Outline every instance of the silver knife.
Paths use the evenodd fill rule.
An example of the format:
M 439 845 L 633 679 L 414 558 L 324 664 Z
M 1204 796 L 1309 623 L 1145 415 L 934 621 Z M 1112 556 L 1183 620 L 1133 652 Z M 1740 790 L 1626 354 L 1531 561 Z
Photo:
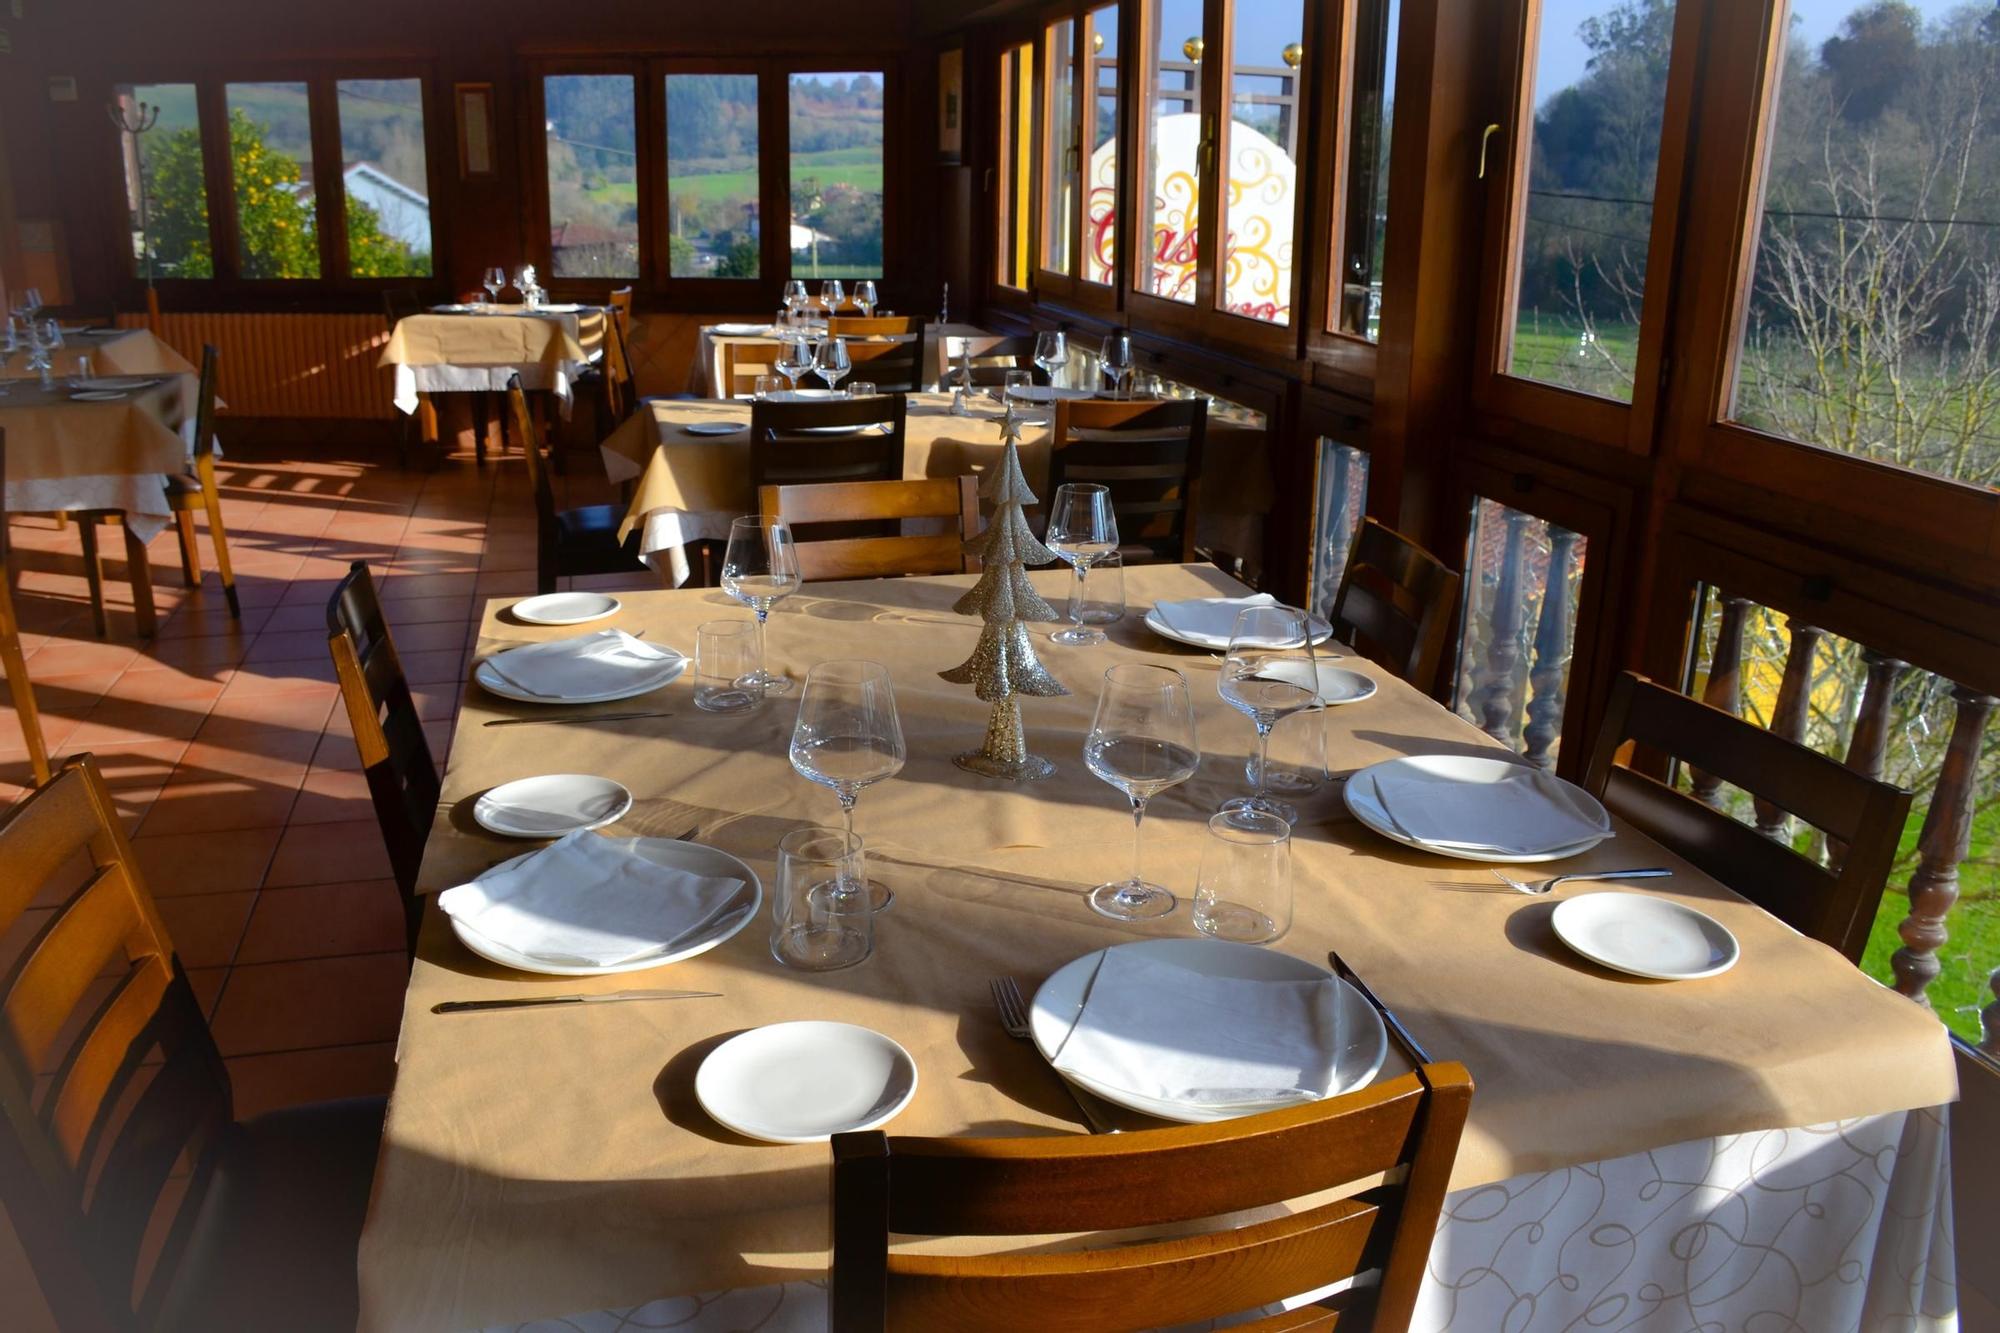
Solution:
M 639 712 L 604 713 L 542 717 L 525 717 L 487 720 L 483 725 L 487 727 L 522 725 L 554 725 L 620 721 L 673 716 L 672 711 L 647 711 Z
M 1432 1063 L 1428 1053 L 1396 1016 L 1358 975 L 1333 951 L 1329 951 L 1328 958 L 1335 974 L 1352 986 L 1382 1017 L 1390 1033 L 1413 1061 L 1420 1066 Z
M 692 998 L 719 998 L 721 993 L 660 989 L 643 989 L 601 993 L 507 998 L 499 999 L 441 1002 L 433 1006 L 432 1012 L 440 1014 L 566 1004 L 581 1004 Z

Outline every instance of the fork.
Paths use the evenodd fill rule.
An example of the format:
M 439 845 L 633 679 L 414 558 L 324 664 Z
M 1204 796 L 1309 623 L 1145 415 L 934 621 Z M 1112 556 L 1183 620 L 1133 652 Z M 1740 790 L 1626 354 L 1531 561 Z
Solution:
M 1494 876 L 1517 891 L 1531 895 L 1546 894 L 1559 884 L 1574 880 L 1628 880 L 1670 877 L 1673 873 L 1672 869 L 1656 867 L 1609 871 L 1591 871 L 1567 873 L 1540 880 L 1517 880 L 1496 869 L 1491 871 Z
M 1012 1038 L 1027 1040 L 1033 1038 L 1026 1004 L 1015 980 L 1010 976 L 994 978 L 989 984 L 992 998 L 1004 1031 Z M 1058 1079 L 1093 1134 L 1113 1134 L 1123 1132 L 1105 1118 L 1101 1110 L 1091 1105 L 1085 1094 L 1058 1072 Z

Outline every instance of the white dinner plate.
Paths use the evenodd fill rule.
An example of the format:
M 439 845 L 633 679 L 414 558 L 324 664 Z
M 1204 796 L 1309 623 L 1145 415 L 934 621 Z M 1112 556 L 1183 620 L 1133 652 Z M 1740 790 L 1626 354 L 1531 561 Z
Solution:
M 695 1078 L 696 1097 L 705 1111 L 719 1123 L 743 1135 L 768 1142 L 791 1144 L 826 1142 L 833 1134 L 871 1129 L 887 1122 L 909 1105 L 919 1078 L 914 1060 L 900 1044 L 867 1028 L 830 1021 L 793 1021 L 749 1030 L 721 1044 L 702 1061 Z
M 509 609 L 514 617 L 530 624 L 560 626 L 579 624 L 609 616 L 622 608 L 617 598 L 605 594 L 588 592 L 561 592 L 530 597 L 512 605 Z
M 1149 608 L 1144 618 L 1146 626 L 1162 637 L 1185 645 L 1210 649 L 1216 651 L 1226 651 L 1229 645 L 1228 637 L 1193 634 L 1185 634 L 1172 628 L 1157 612 L 1157 608 Z M 1332 627 L 1325 618 L 1313 613 L 1310 618 L 1312 640 L 1315 645 L 1325 642 L 1332 637 Z
M 153 387 L 161 383 L 161 378 L 135 375 L 125 376 L 95 376 L 77 383 L 77 389 L 89 391 L 134 391 Z
M 74 390 L 68 395 L 72 400 L 82 402 L 105 402 L 122 400 L 129 396 L 128 391 L 116 390 Z
M 1318 694 L 1319 702 L 1329 707 L 1362 701 L 1373 696 L 1378 688 L 1376 681 L 1360 672 L 1323 662 L 1315 662 L 1319 685 Z
M 1170 938 L 1138 941 L 1112 947 L 1136 951 L 1150 959 L 1218 977 L 1268 981 L 1315 981 L 1331 976 L 1325 969 L 1267 948 L 1216 940 Z M 1352 986 L 1336 977 L 1342 1047 L 1336 1054 L 1330 1097 L 1366 1086 L 1380 1070 L 1387 1053 L 1387 1033 L 1379 1014 Z M 1099 965 L 1099 952 L 1092 952 L 1058 969 L 1038 989 L 1029 1014 L 1032 1036 L 1043 1057 L 1051 1062 L 1077 1020 Z M 1062 1075 L 1107 1101 L 1160 1118 L 1187 1123 L 1202 1123 L 1230 1119 L 1296 1104 L 1293 1100 L 1224 1105 L 1198 1105 L 1156 1099 L 1106 1085 L 1078 1074 L 1059 1070 Z M 1160 996 L 1163 1006 L 1176 1004 L 1175 996 Z
M 726 323 L 713 326 L 712 330 L 714 334 L 725 336 L 748 336 L 769 335 L 772 331 L 772 326 L 764 324 L 746 323 Z
M 609 966 L 559 964 L 530 957 L 482 935 L 455 918 L 448 918 L 455 934 L 469 950 L 488 961 L 520 971 L 542 975 L 574 977 L 633 972 L 667 965 L 701 954 L 726 942 L 756 918 L 762 903 L 761 880 L 743 861 L 718 849 L 677 839 L 639 838 L 634 846 L 637 853 L 653 863 L 698 876 L 735 878 L 743 885 L 730 910 L 717 916 L 705 932 L 668 953 L 652 955 Z M 495 870 L 513 865 L 539 852 L 528 852 L 495 866 Z
M 747 429 L 746 423 L 725 421 L 697 421 L 684 424 L 681 428 L 688 434 L 699 436 L 725 436 L 735 434 Z
M 1578 954 L 1612 970 L 1650 979 L 1685 980 L 1714 976 L 1731 968 L 1740 957 L 1740 945 L 1729 930 L 1709 916 L 1673 900 L 1628 892 L 1596 892 L 1572 897 L 1557 905 L 1551 920 L 1558 937 Z
M 1097 391 L 1093 389 L 1038 385 L 1019 386 L 1009 391 L 1010 395 L 1020 401 L 1045 404 L 1065 400 L 1071 401 L 1095 398 Z
M 790 402 L 812 402 L 842 399 L 845 395 L 831 389 L 784 389 L 771 392 L 766 396 L 766 401 L 783 403 Z
M 663 687 L 678 678 L 687 668 L 687 659 L 682 655 L 660 662 L 658 670 L 636 677 L 630 685 L 612 691 L 559 697 L 540 695 L 521 690 L 505 679 L 484 660 L 480 661 L 474 670 L 474 680 L 483 688 L 500 697 L 521 702 L 539 704 L 580 704 L 614 701 L 637 697 Z
M 472 816 L 481 827 L 505 837 L 556 838 L 573 831 L 596 829 L 617 821 L 631 808 L 633 797 L 625 786 L 608 778 L 577 774 L 551 774 L 522 779 L 491 788 L 476 800 Z
M 1540 863 L 1564 859 L 1587 851 L 1613 835 L 1610 831 L 1572 843 L 1523 854 L 1498 853 L 1437 845 L 1412 837 L 1399 827 L 1379 798 L 1375 785 L 1376 774 L 1393 766 L 1412 768 L 1433 777 L 1457 781 L 1485 783 L 1498 780 L 1521 766 L 1513 760 L 1466 755 L 1423 755 L 1393 759 L 1356 771 L 1341 788 L 1346 807 L 1361 823 L 1390 840 L 1437 855 L 1486 863 Z M 1565 782 L 1577 802 L 1602 814 L 1602 805 L 1586 792 Z

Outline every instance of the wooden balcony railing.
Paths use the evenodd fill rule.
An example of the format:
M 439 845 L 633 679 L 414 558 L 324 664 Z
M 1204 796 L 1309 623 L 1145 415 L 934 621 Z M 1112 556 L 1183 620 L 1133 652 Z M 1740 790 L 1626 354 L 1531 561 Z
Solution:
M 1468 558 L 1466 604 L 1462 625 L 1457 691 L 1458 713 L 1541 768 L 1554 768 L 1565 708 L 1577 610 L 1576 596 L 1585 546 L 1582 536 L 1534 516 L 1487 500 L 1479 501 Z

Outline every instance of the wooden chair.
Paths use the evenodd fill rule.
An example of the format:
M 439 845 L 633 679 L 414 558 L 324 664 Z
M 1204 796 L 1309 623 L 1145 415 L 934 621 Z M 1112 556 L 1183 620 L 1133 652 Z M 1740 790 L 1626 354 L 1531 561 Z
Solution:
M 1473 1089 L 1464 1066 L 1445 1062 L 1323 1102 L 1224 1122 L 1117 1135 L 958 1139 L 890 1138 L 877 1131 L 836 1135 L 832 1141 L 834 1212 L 832 1323 L 836 1333 L 942 1329 L 1096 1333 L 1157 1327 L 1252 1311 L 1374 1268 L 1382 1270 L 1379 1286 L 1352 1288 L 1298 1310 L 1236 1326 L 1255 1331 L 1406 1327 L 1417 1296 Z M 1387 1182 L 1331 1203 L 1250 1226 L 1088 1250 L 947 1257 L 889 1252 L 888 1234 L 1030 1236 L 1159 1227 L 1261 1208 L 1400 1169 Z
M 31 770 L 37 784 L 46 784 L 51 776 L 47 749 L 40 723 L 38 707 L 20 641 L 20 630 L 11 595 L 12 573 L 8 563 L 8 526 L 4 512 L 0 512 L 0 672 L 4 672 L 16 718 L 29 754 Z M 0 429 L 0 476 L 5 476 L 5 431 Z
M 1583 784 L 1613 812 L 1781 920 L 1858 962 L 1865 948 L 1913 796 L 1723 711 L 1627 671 L 1616 681 Z M 1649 774 L 1619 761 L 1619 751 L 1630 742 L 1642 747 L 1651 761 L 1666 755 L 1770 802 L 1845 846 L 1836 866 L 1826 867 Z
M 1207 409 L 1205 399 L 1118 402 L 1091 400 L 1059 401 L 1055 410 L 1048 495 L 1065 482 L 1095 483 L 1107 486 L 1118 521 L 1122 558 L 1126 564 L 1187 562 L 1196 559 L 1195 528 Z
M 852 379 L 873 382 L 881 393 L 921 392 L 930 378 L 928 339 L 921 321 L 915 321 L 909 337 L 900 341 L 862 341 L 851 338 L 847 345 L 852 367 Z
M 513 425 L 521 440 L 534 491 L 537 516 L 537 583 L 539 593 L 554 592 L 558 578 L 646 571 L 638 553 L 638 532 L 621 542 L 618 532 L 623 512 L 613 505 L 592 505 L 557 511 L 547 463 L 542 455 L 539 434 L 517 375 L 510 378 L 507 394 Z
M 755 379 L 760 376 L 778 377 L 773 364 L 779 351 L 775 343 L 744 343 L 724 341 L 720 343 L 721 379 L 716 389 L 719 398 L 747 397 L 755 393 Z
M 915 316 L 885 315 L 872 316 L 850 315 L 834 315 L 828 319 L 829 336 L 872 337 L 918 334 L 922 332 L 923 320 Z
M 357 560 L 329 598 L 326 615 L 329 649 L 381 832 L 404 904 L 408 947 L 413 958 L 423 905 L 415 890 L 416 878 L 441 793 L 439 774 L 367 565 Z
M 758 491 L 763 518 L 783 521 L 794 529 L 802 578 L 808 582 L 910 575 L 961 573 L 979 566 L 964 548 L 980 531 L 978 479 L 970 475 L 954 478 L 764 486 Z M 861 523 L 890 524 L 926 519 L 951 521 L 950 531 L 929 535 L 886 535 L 819 539 L 812 532 L 821 525 Z
M 756 401 L 751 408 L 750 474 L 753 487 L 839 481 L 896 480 L 902 477 L 906 402 L 900 394 L 884 394 L 866 398 L 813 400 L 798 402 Z
M 380 1139 L 383 1098 L 295 1107 L 240 1122 L 235 1119 L 229 1078 L 185 971 L 173 950 L 94 761 L 84 756 L 23 803 L 0 831 L 0 934 L 18 925 L 30 904 L 74 887 L 5 976 L 0 1062 L 0 1196 L 57 1322 L 64 1330 L 352 1330 L 358 1315 L 356 1251 Z
M 1330 616 L 1337 636 L 1372 661 L 1392 671 L 1419 690 L 1436 695 L 1445 661 L 1447 643 L 1461 578 L 1425 549 L 1372 518 L 1363 518 L 1356 534 Z
M 198 397 L 192 471 L 167 477 L 167 499 L 177 521 L 184 577 L 189 587 L 197 587 L 203 575 L 196 537 L 195 513 L 205 513 L 210 541 L 232 619 L 240 619 L 240 605 L 233 575 L 215 470 L 215 380 L 219 353 L 213 345 L 204 345 Z

